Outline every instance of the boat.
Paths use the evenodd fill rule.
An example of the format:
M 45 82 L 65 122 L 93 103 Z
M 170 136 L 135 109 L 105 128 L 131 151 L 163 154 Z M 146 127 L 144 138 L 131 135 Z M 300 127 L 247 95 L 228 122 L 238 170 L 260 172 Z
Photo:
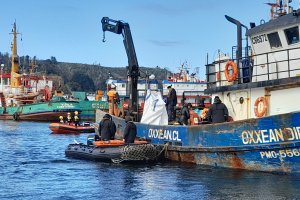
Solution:
M 286 174 L 300 174 L 300 111 L 298 103 L 300 96 L 300 61 L 299 57 L 300 49 L 299 31 L 300 19 L 300 10 L 294 10 L 289 6 L 290 1 L 278 1 L 271 5 L 271 21 L 263 21 L 258 25 L 251 23 L 249 28 L 237 20 L 229 16 L 225 16 L 228 21 L 236 25 L 238 38 L 237 45 L 232 48 L 232 56 L 219 52 L 214 60 L 206 65 L 207 88 L 204 92 L 214 97 L 218 96 L 227 107 L 232 121 L 212 124 L 202 123 L 193 126 L 149 124 L 136 122 L 138 137 L 143 138 L 155 145 L 168 145 L 165 152 L 166 159 L 216 167 Z M 120 133 L 124 130 L 124 123 L 121 118 L 113 117 Z M 105 112 L 97 110 L 96 118 L 101 119 Z M 241 35 L 245 30 L 247 39 L 243 41 Z
M 94 135 L 90 135 L 92 136 L 88 136 L 87 144 L 79 143 L 69 144 L 65 150 L 65 155 L 68 157 L 89 160 L 106 162 L 121 163 L 126 162 L 126 163 L 130 162 L 137 163 L 145 163 L 154 162 L 159 159 L 162 154 L 163 149 L 159 147 L 149 143 L 145 141 L 140 141 L 136 140 L 135 142 L 130 144 L 126 144 L 121 140 L 99 141 L 94 141 Z
M 207 82 L 198 78 L 198 68 L 197 67 L 194 73 L 190 73 L 187 61 L 186 61 L 180 65 L 178 73 L 174 73 L 169 76 L 166 80 L 162 80 L 162 94 L 165 98 L 167 96 L 169 91 L 166 87 L 170 86 L 176 90 L 177 98 L 177 107 L 181 108 L 182 106 L 182 102 L 189 103 L 191 103 L 193 107 L 209 107 L 211 104 L 211 97 L 208 95 L 204 94 L 204 91 L 207 87 Z
M 83 123 L 77 126 L 74 125 L 76 124 L 70 123 L 72 124 L 64 123 L 50 123 L 49 128 L 53 133 L 60 134 L 71 134 L 88 133 L 93 133 L 95 132 L 95 128 L 89 123 Z
M 59 116 L 67 117 L 67 113 L 79 112 L 79 116 L 82 121 L 93 121 L 95 118 L 95 108 L 108 109 L 107 103 L 103 101 L 88 101 L 84 99 L 72 100 L 65 98 L 62 91 L 54 89 L 54 84 L 52 78 L 49 76 L 41 75 L 33 72 L 36 65 L 35 59 L 30 64 L 31 69 L 29 74 L 21 73 L 19 63 L 19 57 L 17 53 L 17 32 L 16 21 L 13 26 L 12 34 L 13 36 L 11 65 L 12 65 L 10 73 L 4 72 L 4 64 L 1 65 L 0 103 L 0 120 L 16 120 L 41 121 L 52 122 L 59 121 Z

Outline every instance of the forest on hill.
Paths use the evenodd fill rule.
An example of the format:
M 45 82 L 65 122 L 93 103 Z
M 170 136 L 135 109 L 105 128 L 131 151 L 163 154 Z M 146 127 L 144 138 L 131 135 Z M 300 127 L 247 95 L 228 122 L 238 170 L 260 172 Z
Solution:
M 71 91 L 77 91 L 94 92 L 97 90 L 103 90 L 106 88 L 105 81 L 111 76 L 115 79 L 127 80 L 127 70 L 126 66 L 122 67 L 109 67 L 98 65 L 93 65 L 76 63 L 58 62 L 55 57 L 45 60 L 39 60 L 34 57 L 30 58 L 27 54 L 27 56 L 20 56 L 20 73 L 29 73 L 31 67 L 35 66 L 32 71 L 33 72 L 41 75 L 50 76 L 59 81 L 56 85 L 60 85 L 62 90 L 66 93 L 70 94 Z M 145 79 L 147 75 L 154 74 L 156 78 L 159 82 L 162 80 L 167 78 L 170 73 L 168 70 L 158 67 L 154 68 L 144 67 L 140 67 L 140 71 L 141 79 Z M 0 52 L 0 63 L 5 65 L 3 70 L 6 72 L 10 72 L 11 66 L 10 58 L 8 53 L 2 54 Z

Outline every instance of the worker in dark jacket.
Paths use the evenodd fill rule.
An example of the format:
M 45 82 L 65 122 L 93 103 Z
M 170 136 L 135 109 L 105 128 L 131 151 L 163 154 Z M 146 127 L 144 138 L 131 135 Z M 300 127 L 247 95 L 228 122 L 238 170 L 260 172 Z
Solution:
M 187 103 L 184 103 L 182 108 L 181 110 L 180 123 L 184 125 L 188 125 L 188 121 L 190 117 L 188 105 Z
M 208 121 L 209 121 L 213 123 L 221 123 L 227 121 L 228 117 L 228 110 L 225 104 L 224 105 L 218 96 L 217 95 L 214 99 L 214 103 L 210 106 L 209 110 L 206 116 L 207 116 Z
M 134 143 L 134 141 L 136 137 L 137 133 L 137 129 L 136 126 L 132 120 L 130 116 L 126 116 L 125 118 L 126 126 L 124 132 L 124 142 L 128 144 L 129 143 Z
M 116 131 L 116 126 L 114 122 L 113 123 L 112 118 L 109 114 L 105 114 L 102 120 L 100 121 L 99 126 L 99 135 L 101 139 L 102 140 L 107 141 L 111 139 L 114 139 Z
M 174 121 L 176 117 L 175 108 L 175 107 L 177 103 L 177 96 L 176 91 L 173 87 L 172 89 L 172 85 L 170 85 L 167 87 L 169 91 L 167 98 L 166 107 L 167 105 L 168 120 L 169 122 Z

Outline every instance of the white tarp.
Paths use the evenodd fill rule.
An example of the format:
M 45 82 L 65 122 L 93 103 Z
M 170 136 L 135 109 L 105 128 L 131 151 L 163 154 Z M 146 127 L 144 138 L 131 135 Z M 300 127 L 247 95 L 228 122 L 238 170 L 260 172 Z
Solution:
M 144 107 L 143 111 L 143 115 L 141 119 L 141 123 L 157 125 L 168 125 L 168 117 L 166 108 L 165 103 L 162 98 L 161 93 L 156 91 L 147 90 L 147 95 L 146 95 Z

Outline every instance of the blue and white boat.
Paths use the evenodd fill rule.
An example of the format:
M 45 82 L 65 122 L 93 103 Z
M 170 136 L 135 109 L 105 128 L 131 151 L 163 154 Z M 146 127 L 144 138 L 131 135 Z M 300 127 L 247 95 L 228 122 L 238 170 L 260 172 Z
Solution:
M 300 42 L 299 38 L 300 10 L 292 10 L 287 1 L 279 1 L 279 3 L 270 4 L 272 8 L 272 20 L 258 25 L 251 23 L 249 29 L 238 21 L 228 16 L 225 18 L 237 26 L 238 37 L 237 46 L 233 48 L 233 58 L 220 52 L 216 59 L 210 64 L 206 64 L 207 86 L 205 93 L 213 96 L 219 96 L 222 102 L 226 104 L 233 121 L 215 124 L 204 124 L 192 126 L 154 125 L 143 123 L 137 123 L 139 137 L 144 138 L 154 144 L 166 145 L 166 158 L 171 160 L 218 167 L 251 170 L 267 172 L 300 174 L 300 108 L 299 104 L 300 96 Z M 118 118 L 115 118 L 119 134 L 124 127 L 124 122 Z M 245 27 L 247 42 L 243 49 L 242 34 Z

